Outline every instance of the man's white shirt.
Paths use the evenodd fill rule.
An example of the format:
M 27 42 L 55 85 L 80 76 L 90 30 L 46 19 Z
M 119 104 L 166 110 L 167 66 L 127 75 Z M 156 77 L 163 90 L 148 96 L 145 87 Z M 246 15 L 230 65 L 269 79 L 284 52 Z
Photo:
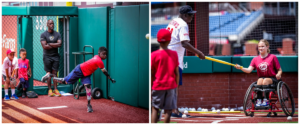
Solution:
M 10 61 L 8 57 L 6 57 L 3 62 L 2 70 L 2 74 L 5 76 L 6 76 L 6 72 L 5 69 L 8 69 L 9 76 L 11 76 L 13 70 L 18 68 L 18 60 L 16 56 L 15 58 L 14 56 L 13 61 Z
M 185 49 L 186 48 L 182 47 L 181 41 L 186 41 L 184 40 L 190 41 L 189 35 L 189 31 L 188 26 L 186 22 L 180 18 L 176 18 L 172 20 L 167 27 L 167 28 L 171 33 L 171 40 L 169 45 L 168 48 L 177 52 L 179 61 L 179 66 L 182 70 L 183 68 L 183 60 Z

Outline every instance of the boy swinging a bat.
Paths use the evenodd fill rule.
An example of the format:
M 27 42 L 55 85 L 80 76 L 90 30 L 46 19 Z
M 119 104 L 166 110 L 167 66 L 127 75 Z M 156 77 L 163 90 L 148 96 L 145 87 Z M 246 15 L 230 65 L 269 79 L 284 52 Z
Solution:
M 194 53 L 197 54 L 200 59 L 205 59 L 205 57 L 203 53 L 199 50 L 193 47 L 189 42 L 190 40 L 189 35 L 189 31 L 188 24 L 186 23 L 190 23 L 192 20 L 196 11 L 193 11 L 191 7 L 189 5 L 185 5 L 180 8 L 179 13 L 180 13 L 178 18 L 173 19 L 169 24 L 167 28 L 171 33 L 171 40 L 169 46 L 168 44 L 168 49 L 172 50 L 177 52 L 178 56 L 179 64 L 179 72 L 180 76 L 179 85 L 176 91 L 178 95 L 178 89 L 181 84 L 182 86 L 182 74 L 183 64 L 183 60 L 185 49 L 189 50 L 189 51 Z M 178 109 L 174 109 L 176 110 L 173 110 L 172 117 L 182 117 L 182 113 L 179 112 Z M 177 102 L 177 97 L 176 99 L 176 104 Z
M 91 80 L 90 78 L 93 72 L 94 73 L 99 67 L 103 73 L 114 83 L 117 82 L 113 79 L 112 79 L 105 68 L 103 63 L 102 60 L 105 60 L 107 56 L 107 49 L 104 47 L 100 47 L 98 51 L 98 55 L 96 55 L 91 59 L 81 64 L 77 65 L 69 75 L 64 78 L 59 78 L 55 77 L 54 76 L 53 81 L 64 84 L 72 84 L 76 83 L 78 79 L 81 79 L 81 82 L 84 84 L 86 91 L 88 103 L 87 108 L 87 112 L 94 112 L 90 103 L 91 97 Z

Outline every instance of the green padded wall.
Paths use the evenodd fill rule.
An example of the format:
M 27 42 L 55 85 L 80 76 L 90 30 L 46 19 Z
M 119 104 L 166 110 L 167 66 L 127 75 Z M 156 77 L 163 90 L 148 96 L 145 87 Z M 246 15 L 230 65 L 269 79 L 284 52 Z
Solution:
M 78 9 L 78 42 L 78 51 L 83 51 L 83 46 L 85 45 L 89 45 L 93 46 L 95 56 L 98 52 L 98 48 L 102 46 L 107 47 L 108 37 L 108 13 L 109 7 L 97 7 L 93 8 L 86 8 Z M 99 87 L 102 91 L 104 99 L 105 98 L 107 98 L 107 79 L 100 69 L 98 69 L 94 72 L 95 78 L 95 87 Z M 86 61 L 92 58 L 94 56 L 86 56 Z M 103 60 L 105 68 L 106 66 L 107 68 L 107 60 Z M 81 54 L 79 63 L 78 64 L 83 62 L 82 56 Z M 87 48 L 86 51 L 91 51 L 91 49 Z M 70 56 L 75 56 L 71 54 L 70 52 Z M 72 63 L 74 62 L 69 62 Z M 72 70 L 74 69 L 69 69 Z M 93 78 L 92 76 L 91 79 Z
M 213 72 L 231 72 L 231 66 L 222 64 L 217 62 L 213 62 Z M 217 59 L 231 63 L 231 56 L 213 56 L 215 57 L 211 57 Z
M 283 73 L 286 72 L 298 72 L 298 56 L 277 56 L 278 60 L 283 71 Z
M 184 61 L 183 59 L 184 64 L 183 73 L 212 73 L 212 61 L 206 60 L 202 60 L 195 56 L 184 56 Z
M 69 47 L 69 67 L 70 73 L 75 67 L 75 58 L 73 54 L 72 56 L 72 52 L 74 52 L 79 51 L 78 42 L 79 44 L 78 39 L 78 17 L 70 17 L 69 26 L 69 42 L 70 40 Z M 79 48 L 82 49 L 82 48 L 83 47 Z
M 232 63 L 234 64 L 238 64 L 246 68 L 249 67 L 249 66 L 251 62 L 254 57 L 255 56 L 248 56 L 234 57 L 233 55 L 232 59 Z M 241 72 L 241 73 L 244 71 L 239 70 L 232 66 L 231 69 L 232 67 L 232 72 Z M 255 70 L 251 71 L 254 72 L 258 72 Z
M 140 32 L 139 39 L 139 51 L 138 55 L 139 63 L 139 71 L 138 92 L 139 90 L 138 97 L 138 104 L 140 107 L 149 108 L 149 64 L 149 43 L 150 43 L 149 39 L 147 39 L 146 40 L 145 35 L 149 33 L 149 6 L 148 4 L 146 5 L 140 5 L 140 9 L 139 20 L 140 18 L 139 25 L 139 34 Z
M 139 27 L 139 8 L 138 4 L 133 6 L 116 6 L 114 10 L 114 15 L 113 13 L 114 18 L 112 23 L 114 23 L 114 33 L 113 31 L 114 40 L 109 42 L 110 48 L 109 53 L 114 56 L 112 59 L 109 59 L 109 62 L 114 62 L 113 64 L 109 63 L 110 66 L 115 67 L 112 69 L 110 69 L 112 78 L 116 79 L 116 83 L 109 83 L 110 85 L 109 96 L 113 97 L 115 101 L 116 101 L 134 106 L 138 106 L 138 93 L 139 71 L 139 62 L 138 58 L 139 54 L 139 34 L 140 36 Z M 114 44 L 112 49 L 111 44 Z
M 17 7 L 15 6 L 11 7 L 13 6 L 2 6 L 2 15 L 28 15 L 27 12 L 27 7 L 21 6 L 23 7 L 19 6 Z
M 21 47 L 26 49 L 27 53 L 28 53 L 26 58 L 29 59 L 32 73 L 32 77 L 29 80 L 29 86 L 28 90 L 31 91 L 33 90 L 33 82 L 34 74 L 33 57 L 33 29 L 32 18 L 30 17 L 25 17 L 27 18 L 22 18 L 22 35 L 21 39 L 22 37 Z
M 60 16 L 74 15 L 78 15 L 78 7 L 74 6 L 70 7 L 58 6 L 31 6 L 27 8 L 27 11 L 28 15 L 37 15 L 54 16 L 58 16 L 62 15 Z

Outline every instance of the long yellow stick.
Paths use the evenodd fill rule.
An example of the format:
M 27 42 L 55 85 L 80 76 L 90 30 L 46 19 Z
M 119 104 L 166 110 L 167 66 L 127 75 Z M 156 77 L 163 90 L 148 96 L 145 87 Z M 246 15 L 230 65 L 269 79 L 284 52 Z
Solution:
M 212 61 L 213 61 L 224 64 L 232 66 L 236 66 L 234 64 L 224 61 L 213 58 L 205 56 L 205 59 Z M 243 68 L 243 66 L 239 66 L 242 68 Z M 198 56 L 198 55 L 197 54 L 197 56 Z

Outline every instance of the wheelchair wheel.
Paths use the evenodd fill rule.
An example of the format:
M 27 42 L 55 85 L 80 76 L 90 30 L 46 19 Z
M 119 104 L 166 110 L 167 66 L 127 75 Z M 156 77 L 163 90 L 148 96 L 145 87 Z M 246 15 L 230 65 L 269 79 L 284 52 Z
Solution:
M 250 109 L 248 110 L 252 109 L 252 104 L 256 102 L 253 102 L 252 98 L 251 100 L 252 93 L 254 90 L 254 84 L 256 84 L 256 82 L 255 82 L 251 84 L 248 89 L 245 95 L 243 105 L 243 109 L 246 116 L 250 116 L 253 117 L 254 113 L 249 112 L 249 111 L 247 112 L 246 110 Z
M 295 105 L 293 96 L 291 91 L 287 84 L 283 82 L 279 82 L 278 86 L 277 87 L 279 101 L 281 105 L 282 109 L 287 116 L 293 116 L 293 115 L 295 111 Z

